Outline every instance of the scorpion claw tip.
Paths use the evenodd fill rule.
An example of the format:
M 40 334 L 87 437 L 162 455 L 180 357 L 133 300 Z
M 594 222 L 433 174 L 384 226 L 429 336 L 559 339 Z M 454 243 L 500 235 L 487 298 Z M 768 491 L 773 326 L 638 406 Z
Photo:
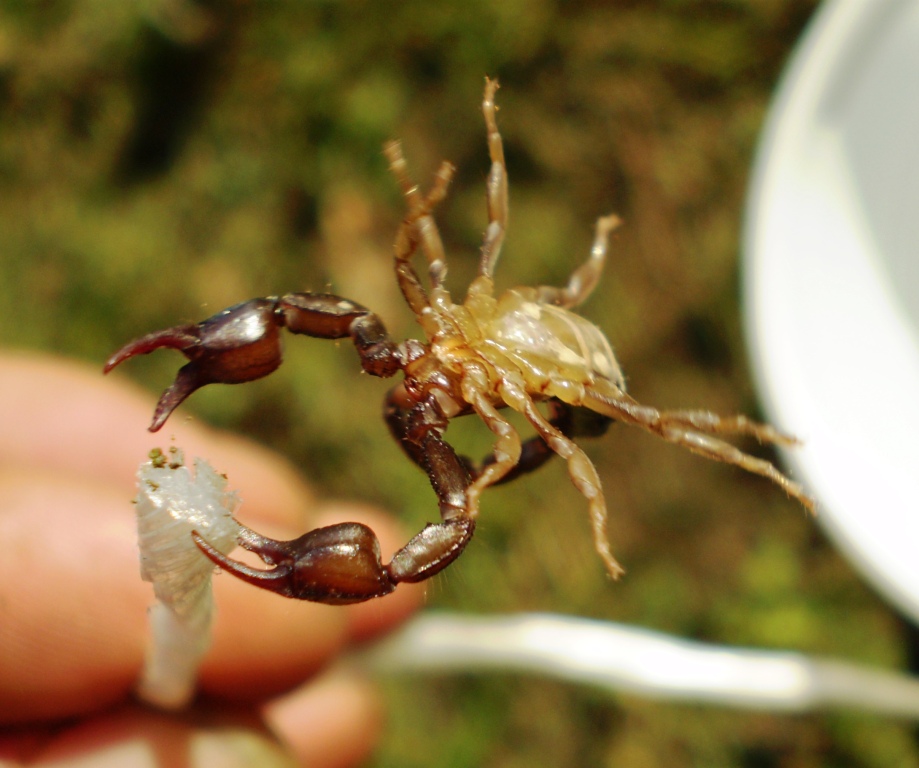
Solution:
M 123 347 L 108 358 L 103 367 L 103 374 L 107 374 L 116 367 L 126 360 L 139 353 L 135 351 L 135 341 Z
M 103 369 L 106 374 L 122 362 L 139 355 L 145 355 L 162 348 L 171 348 L 186 353 L 199 344 L 199 333 L 196 325 L 181 325 L 153 332 L 133 340 L 122 347 L 109 357 Z
M 197 367 L 194 363 L 188 363 L 180 369 L 175 380 L 171 386 L 163 392 L 156 406 L 151 424 L 147 429 L 151 432 L 157 432 L 177 407 L 194 392 L 211 381 L 208 377 L 202 376 Z

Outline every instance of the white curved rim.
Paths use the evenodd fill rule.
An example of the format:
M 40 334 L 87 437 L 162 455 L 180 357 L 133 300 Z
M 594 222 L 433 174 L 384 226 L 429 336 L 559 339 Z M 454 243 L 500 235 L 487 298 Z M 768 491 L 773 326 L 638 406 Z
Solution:
M 805 441 L 805 445 L 786 456 L 794 471 L 818 498 L 821 519 L 841 548 L 883 594 L 915 620 L 919 620 L 919 428 L 919 334 L 902 302 L 903 290 L 886 267 L 877 222 L 865 213 L 863 179 L 856 179 L 850 161 L 853 133 L 849 119 L 858 119 L 861 132 L 885 152 L 897 138 L 897 128 L 883 112 L 867 117 L 855 101 L 868 93 L 875 100 L 885 95 L 872 92 L 870 78 L 882 75 L 908 34 L 919 50 L 919 4 L 905 0 L 836 0 L 821 7 L 784 78 L 762 141 L 749 197 L 745 238 L 745 306 L 749 344 L 755 372 L 770 418 Z M 911 72 L 913 84 L 887 105 L 891 111 L 914 108 L 919 71 Z M 905 155 L 904 162 L 919 161 L 919 151 Z M 913 195 L 914 216 L 919 217 L 919 195 Z

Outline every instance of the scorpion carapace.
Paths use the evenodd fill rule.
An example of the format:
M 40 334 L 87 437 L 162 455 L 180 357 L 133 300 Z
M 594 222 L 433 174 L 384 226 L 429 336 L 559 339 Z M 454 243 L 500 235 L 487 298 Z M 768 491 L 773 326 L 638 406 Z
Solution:
M 571 311 L 591 295 L 603 270 L 610 232 L 620 223 L 615 216 L 600 217 L 588 259 L 572 273 L 566 285 L 516 288 L 494 297 L 493 276 L 508 222 L 508 185 L 502 139 L 496 123 L 496 81 L 486 79 L 483 108 L 491 166 L 486 182 L 488 219 L 477 272 L 462 303 L 456 305 L 444 285 L 448 264 L 432 211 L 445 196 L 454 168 L 444 161 L 430 190 L 422 194 L 409 175 L 399 142 L 388 143 L 384 151 L 408 205 L 394 243 L 394 268 L 400 290 L 427 338 L 393 343 L 380 319 L 364 306 L 333 294 L 299 293 L 249 300 L 198 323 L 167 328 L 132 341 L 107 360 L 105 372 L 131 357 L 165 347 L 180 350 L 189 360 L 158 402 L 150 429 L 156 432 L 185 397 L 206 384 L 248 382 L 273 372 L 282 362 L 280 330 L 325 339 L 352 339 L 365 372 L 387 379 L 401 371 L 404 379 L 390 391 L 385 402 L 385 421 L 408 456 L 426 472 L 439 501 L 440 521 L 428 525 L 383 565 L 376 535 L 362 524 L 348 523 L 316 529 L 293 541 L 274 541 L 245 528 L 238 541 L 273 568 L 261 571 L 228 558 L 195 533 L 195 542 L 213 562 L 251 584 L 294 598 L 330 603 L 358 602 L 389 593 L 401 582 L 419 582 L 437 573 L 457 558 L 473 535 L 484 489 L 536 469 L 555 453 L 566 461 L 571 480 L 588 502 L 595 546 L 611 577 L 623 572 L 610 550 L 606 530 L 607 510 L 598 473 L 573 438 L 600 435 L 612 420 L 634 425 L 711 459 L 735 465 L 768 478 L 810 510 L 814 504 L 801 488 L 768 462 L 745 453 L 722 439 L 723 434 L 746 435 L 766 443 L 792 444 L 794 439 L 742 416 L 721 417 L 703 410 L 662 411 L 640 404 L 626 394 L 623 375 L 606 338 L 598 328 Z M 457 454 L 443 436 L 450 419 L 476 413 L 494 435 L 493 453 L 479 464 Z M 536 432 L 525 442 L 500 411 L 507 406 L 520 413 Z M 412 262 L 419 249 L 427 261 L 427 286 L 421 279 Z

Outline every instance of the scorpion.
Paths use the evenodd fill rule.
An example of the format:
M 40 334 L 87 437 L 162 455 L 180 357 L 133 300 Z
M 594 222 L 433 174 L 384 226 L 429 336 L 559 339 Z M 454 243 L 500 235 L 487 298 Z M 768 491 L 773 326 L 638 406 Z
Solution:
M 242 526 L 237 544 L 259 556 L 269 569 L 259 569 L 229 558 L 194 531 L 194 542 L 216 565 L 251 584 L 293 598 L 329 604 L 355 603 L 386 595 L 400 583 L 425 581 L 455 561 L 473 537 L 483 490 L 537 469 L 555 454 L 565 460 L 571 481 L 587 502 L 595 548 L 613 579 L 624 573 L 610 549 L 607 533 L 607 507 L 597 470 L 574 438 L 600 436 L 613 421 L 635 426 L 710 459 L 731 464 L 769 479 L 811 511 L 815 505 L 802 488 L 768 461 L 747 454 L 723 439 L 724 435 L 751 436 L 762 443 L 790 445 L 797 439 L 743 416 L 722 417 L 704 410 L 659 411 L 628 396 L 622 371 L 602 330 L 573 311 L 594 292 L 606 261 L 609 237 L 620 221 L 614 214 L 599 218 L 588 259 L 572 272 L 565 286 L 514 287 L 495 297 L 493 275 L 508 225 L 508 179 L 502 138 L 496 122 L 496 80 L 486 78 L 482 105 L 490 162 L 485 191 L 488 216 L 477 272 L 461 304 L 455 304 L 445 285 L 448 260 L 432 213 L 445 196 L 455 168 L 444 160 L 426 194 L 412 181 L 399 141 L 389 142 L 383 150 L 408 207 L 394 243 L 394 269 L 400 291 L 427 339 L 393 342 L 380 318 L 365 306 L 334 294 L 303 292 L 254 299 L 232 306 L 197 324 L 180 325 L 138 337 L 113 354 L 105 364 L 106 373 L 128 359 L 163 348 L 177 349 L 189 360 L 157 403 L 149 430 L 154 433 L 189 395 L 206 384 L 249 382 L 274 372 L 282 362 L 281 329 L 320 339 L 351 339 L 366 373 L 383 378 L 404 374 L 385 399 L 384 416 L 390 431 L 409 458 L 426 473 L 439 501 L 440 522 L 427 524 L 384 565 L 377 536 L 368 526 L 352 522 L 320 527 L 290 541 L 272 540 Z M 476 413 L 493 435 L 493 450 L 479 465 L 457 453 L 443 436 L 451 419 Z M 506 407 L 521 414 L 536 432 L 525 441 L 501 411 Z M 419 249 L 427 262 L 427 286 L 413 264 Z

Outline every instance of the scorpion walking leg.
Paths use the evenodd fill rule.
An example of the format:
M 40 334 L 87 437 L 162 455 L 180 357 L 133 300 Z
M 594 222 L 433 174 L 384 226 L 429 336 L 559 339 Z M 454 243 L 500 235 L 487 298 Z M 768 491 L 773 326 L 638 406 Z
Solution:
M 466 369 L 462 383 L 463 396 L 497 438 L 489 462 L 484 464 L 467 491 L 468 500 L 471 510 L 478 510 L 478 499 L 484 489 L 499 482 L 509 474 L 519 463 L 522 451 L 520 436 L 511 424 L 501 416 L 494 406 L 481 392 L 487 391 L 486 384 L 487 374 L 476 365 L 469 365 Z
M 611 418 L 585 408 L 574 407 L 554 398 L 545 402 L 549 411 L 548 422 L 568 438 L 602 436 L 613 422 Z M 556 454 L 538 433 L 522 443 L 519 460 L 503 472 L 500 477 L 491 474 L 487 486 L 504 484 L 540 468 Z M 420 467 L 424 468 L 424 455 L 421 447 L 405 439 L 405 428 L 403 421 L 409 412 L 402 402 L 406 396 L 400 384 L 390 392 L 384 411 L 384 417 L 394 437 L 401 445 L 410 459 Z M 460 460 L 473 478 L 477 478 L 500 459 L 494 450 L 478 465 L 468 457 L 461 456 Z M 484 409 L 478 413 L 488 423 Z
M 546 401 L 549 412 L 547 421 L 569 439 L 580 437 L 601 437 L 613 422 L 610 418 L 585 408 L 576 408 L 555 399 Z M 556 454 L 541 436 L 537 435 L 530 438 L 523 443 L 519 462 L 492 485 L 504 484 L 538 469 Z M 482 462 L 482 469 L 495 462 L 495 457 L 493 453 Z
M 791 446 L 799 443 L 798 439 L 793 436 L 780 432 L 770 425 L 757 422 L 742 415 L 726 417 L 708 411 L 698 410 L 668 410 L 659 414 L 668 424 L 683 426 L 710 434 L 733 434 L 753 437 L 759 442 Z
M 661 412 L 654 408 L 640 404 L 626 396 L 608 396 L 595 391 L 587 391 L 585 395 L 585 406 L 618 420 L 636 425 L 667 440 L 708 458 L 737 466 L 749 472 L 766 477 L 798 501 L 813 514 L 815 507 L 814 500 L 806 494 L 802 486 L 787 477 L 768 461 L 749 455 L 731 444 L 705 433 L 733 433 L 748 434 L 769 442 L 787 442 L 791 439 L 767 426 L 753 423 L 743 417 L 722 418 L 715 415 L 694 411 Z
M 500 253 L 508 223 L 508 183 L 502 138 L 497 128 L 496 115 L 495 95 L 499 85 L 498 81 L 486 78 L 485 92 L 482 107 L 486 125 L 488 146 L 491 165 L 486 184 L 487 196 L 487 205 L 489 222 L 481 248 L 479 275 L 490 280 Z
M 439 329 L 435 318 L 430 311 L 430 304 L 427 294 L 411 261 L 413 255 L 417 249 L 417 230 L 404 221 L 397 234 L 394 244 L 394 269 L 400 290 L 407 304 L 415 315 L 419 324 L 429 337 L 433 336 Z
M 536 289 L 540 301 L 569 309 L 579 305 L 588 298 L 598 283 L 604 267 L 608 251 L 609 234 L 622 223 L 618 216 L 610 215 L 597 220 L 595 239 L 588 260 L 572 272 L 565 287 L 543 286 Z
M 410 177 L 400 143 L 394 140 L 384 147 L 384 152 L 389 160 L 391 169 L 401 187 L 408 204 L 408 212 L 397 234 L 395 252 L 398 278 L 404 294 L 413 311 L 418 315 L 427 305 L 426 301 L 420 301 L 415 296 L 420 289 L 420 284 L 407 293 L 403 281 L 419 283 L 417 277 L 409 262 L 420 243 L 425 253 L 434 302 L 440 306 L 449 306 L 452 302 L 443 284 L 447 273 L 446 256 L 436 223 L 432 215 L 434 209 L 444 198 L 455 170 L 454 166 L 446 161 L 442 163 L 436 175 L 434 184 L 426 196 L 422 197 L 417 186 Z
M 523 414 L 550 448 L 567 462 L 569 475 L 576 488 L 587 499 L 595 548 L 611 577 L 617 580 L 625 571 L 612 554 L 609 545 L 607 527 L 607 509 L 600 480 L 595 468 L 585 453 L 542 415 L 521 383 L 504 380 L 499 393 L 508 405 Z

